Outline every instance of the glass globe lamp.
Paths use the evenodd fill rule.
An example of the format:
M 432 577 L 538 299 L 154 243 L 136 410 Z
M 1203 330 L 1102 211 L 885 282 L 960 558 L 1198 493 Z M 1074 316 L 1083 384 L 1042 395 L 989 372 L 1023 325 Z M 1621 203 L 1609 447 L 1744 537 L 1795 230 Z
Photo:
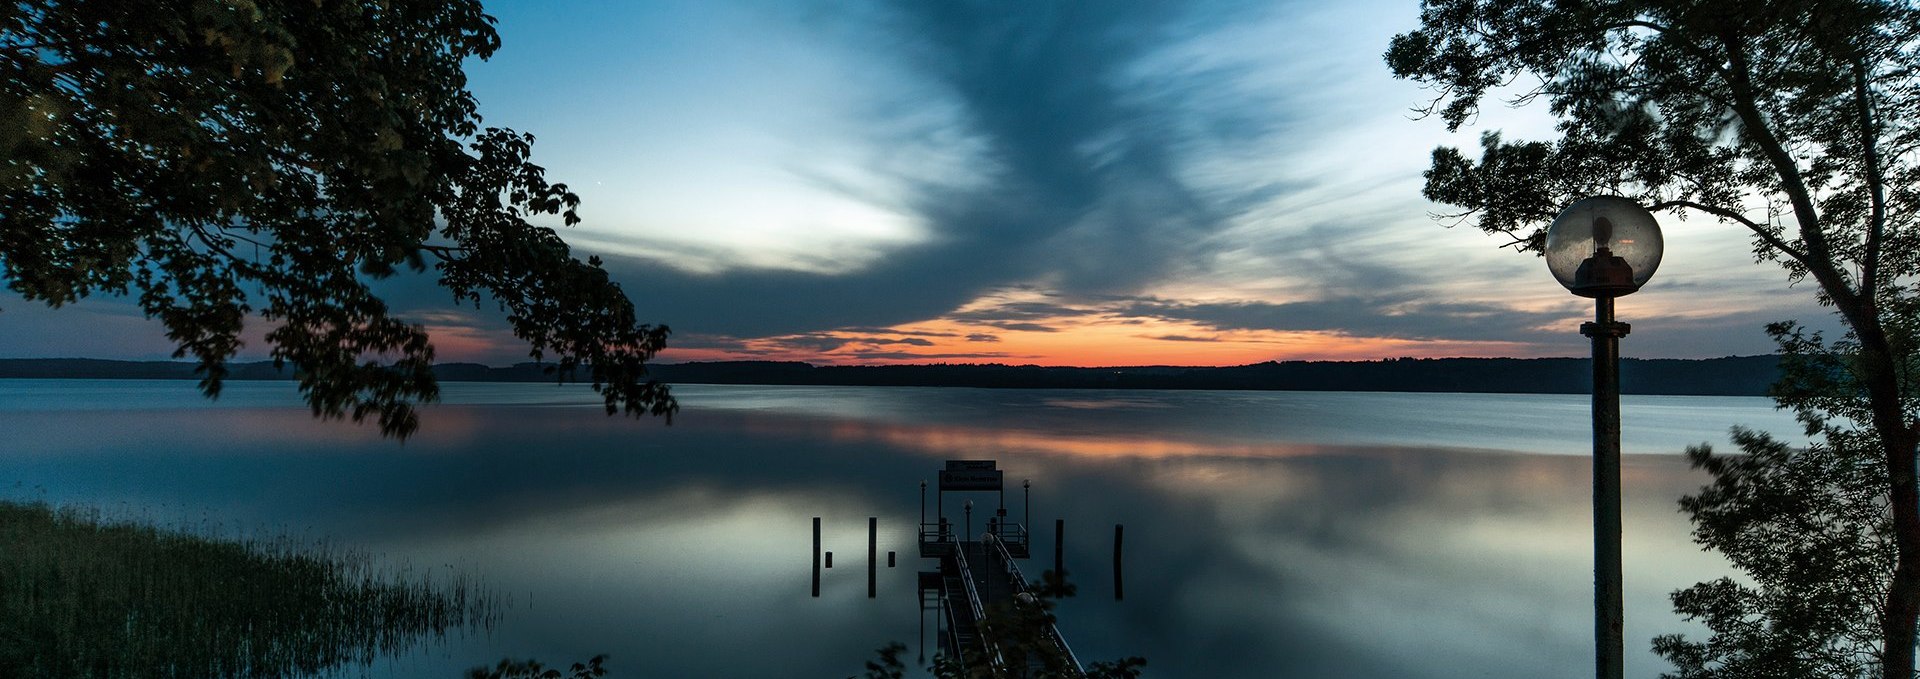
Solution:
M 1657 222 L 1652 214 L 1630 199 L 1614 196 L 1594 196 L 1577 201 L 1565 208 L 1548 228 L 1544 256 L 1552 273 L 1561 284 L 1576 295 L 1593 298 L 1622 296 L 1636 291 L 1650 279 L 1660 265 L 1663 249 L 1663 239 Z

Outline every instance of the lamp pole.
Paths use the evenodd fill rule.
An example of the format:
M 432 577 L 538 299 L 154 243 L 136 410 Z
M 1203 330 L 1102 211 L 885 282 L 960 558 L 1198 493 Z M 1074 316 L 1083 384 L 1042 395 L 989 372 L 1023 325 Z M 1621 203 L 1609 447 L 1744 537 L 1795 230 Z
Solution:
M 1620 449 L 1621 445 L 1619 342 L 1630 330 L 1630 325 L 1614 320 L 1614 298 L 1638 291 L 1660 264 L 1664 242 L 1653 216 L 1631 199 L 1599 195 L 1580 200 L 1566 207 L 1548 228 L 1544 253 L 1554 277 L 1573 294 L 1595 299 L 1595 321 L 1581 324 L 1580 331 L 1592 341 L 1592 428 L 1596 678 L 1619 679 L 1623 678 L 1624 638 Z
M 1595 321 L 1582 324 L 1581 332 L 1592 340 L 1593 393 L 1592 398 L 1593 466 L 1593 504 L 1595 575 L 1596 676 L 1602 679 L 1620 679 L 1623 675 L 1624 637 L 1620 448 L 1619 381 L 1619 340 L 1631 330 L 1629 324 L 1614 321 L 1614 297 L 1596 297 Z

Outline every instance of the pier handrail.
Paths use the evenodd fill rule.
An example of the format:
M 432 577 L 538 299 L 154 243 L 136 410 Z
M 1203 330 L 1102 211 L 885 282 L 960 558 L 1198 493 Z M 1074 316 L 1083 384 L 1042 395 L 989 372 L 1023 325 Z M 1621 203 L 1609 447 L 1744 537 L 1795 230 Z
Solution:
M 970 568 L 965 556 L 965 549 L 954 550 L 953 556 L 963 584 L 963 588 L 976 625 L 985 618 L 985 608 L 978 594 Z M 986 648 L 990 663 L 995 667 L 1004 667 L 1004 661 L 995 642 L 986 635 L 981 633 L 976 628 L 976 635 Z
M 951 541 L 951 532 L 947 524 L 934 522 L 921 522 L 919 530 L 919 538 L 921 542 L 933 542 L 938 543 Z
M 1011 554 L 1005 549 L 1004 542 L 997 537 L 992 540 L 982 540 L 992 544 L 992 548 L 998 551 L 998 559 L 1004 566 L 1009 579 L 1018 593 L 1028 593 L 1028 583 Z M 1075 673 L 1081 673 L 1083 669 L 1067 642 L 1053 623 L 1048 623 L 1045 629 L 1047 639 L 1061 651 Z
M 1030 532 L 1026 526 L 1017 522 L 1008 522 L 1002 521 L 997 526 L 996 538 L 1005 542 L 1025 546 L 1030 542 Z

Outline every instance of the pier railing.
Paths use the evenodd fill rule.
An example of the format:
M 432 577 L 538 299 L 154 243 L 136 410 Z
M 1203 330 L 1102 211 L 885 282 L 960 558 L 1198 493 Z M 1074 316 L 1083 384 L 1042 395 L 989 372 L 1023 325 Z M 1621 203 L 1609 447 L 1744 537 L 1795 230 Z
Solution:
M 1027 580 L 1018 567 L 1013 555 L 1009 551 L 1004 541 L 997 538 L 983 541 L 990 543 L 989 550 L 990 560 L 996 560 L 1003 565 L 1006 575 L 1016 594 L 1030 594 Z M 1047 642 L 1055 647 L 1076 675 L 1082 671 L 1082 667 L 1064 637 L 1053 623 L 1048 623 L 1043 630 Z M 1015 526 L 1019 524 L 1007 524 Z
M 962 583 L 966 600 L 970 608 L 975 627 L 975 634 L 985 650 L 987 661 L 994 667 L 1004 667 L 1005 663 L 996 643 L 977 628 L 978 623 L 984 619 L 986 608 L 978 593 L 973 575 L 963 550 L 955 550 L 953 557 Z
M 951 553 L 960 542 L 955 533 L 953 524 L 940 522 L 924 522 L 919 524 L 918 541 L 922 558 L 939 558 Z M 1011 555 L 1024 559 L 1030 555 L 1031 532 L 1025 525 L 1013 522 L 990 523 L 981 535 L 994 534 L 1005 543 L 1006 549 Z

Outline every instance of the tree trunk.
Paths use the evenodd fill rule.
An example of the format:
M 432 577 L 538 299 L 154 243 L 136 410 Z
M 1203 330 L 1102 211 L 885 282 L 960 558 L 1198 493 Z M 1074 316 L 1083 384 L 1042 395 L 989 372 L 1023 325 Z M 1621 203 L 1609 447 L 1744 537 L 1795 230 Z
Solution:
M 1897 559 L 1882 611 L 1882 627 L 1885 646 L 1883 650 L 1883 676 L 1887 679 L 1912 679 L 1914 675 L 1916 625 L 1920 618 L 1920 482 L 1920 464 L 1916 460 L 1916 432 L 1900 420 L 1898 401 L 1894 399 L 1890 424 L 1884 426 L 1880 404 L 1875 404 L 1876 427 L 1882 435 L 1890 486 L 1890 496 L 1897 552 Z
M 1861 345 L 1861 379 L 1869 395 L 1873 425 L 1880 438 L 1886 466 L 1896 548 L 1896 563 L 1882 608 L 1883 679 L 1914 679 L 1916 629 L 1920 622 L 1920 459 L 1915 458 L 1920 444 L 1920 424 L 1906 423 L 1893 351 L 1873 305 L 1854 298 L 1840 309 L 1850 322 Z

